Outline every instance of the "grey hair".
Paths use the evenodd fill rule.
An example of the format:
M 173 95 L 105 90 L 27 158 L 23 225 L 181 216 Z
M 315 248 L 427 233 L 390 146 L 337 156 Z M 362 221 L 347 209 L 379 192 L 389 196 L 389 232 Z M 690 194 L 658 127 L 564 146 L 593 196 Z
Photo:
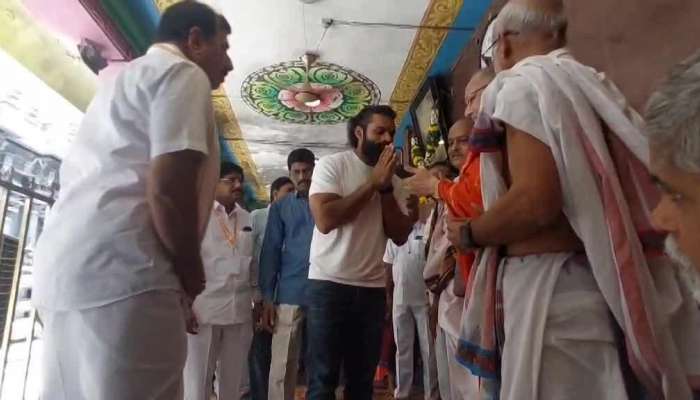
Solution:
M 507 31 L 513 31 L 521 33 L 548 33 L 553 35 L 556 39 L 560 40 L 563 46 L 566 42 L 566 31 L 568 24 L 567 18 L 562 11 L 551 13 L 546 12 L 517 3 L 509 2 L 502 9 L 499 13 L 495 22 L 494 31 L 497 35 Z
M 652 95 L 647 105 L 645 115 L 647 123 L 646 131 L 653 150 L 682 170 L 690 172 L 700 173 L 700 51 L 696 53 L 673 68 L 666 82 L 661 85 Z

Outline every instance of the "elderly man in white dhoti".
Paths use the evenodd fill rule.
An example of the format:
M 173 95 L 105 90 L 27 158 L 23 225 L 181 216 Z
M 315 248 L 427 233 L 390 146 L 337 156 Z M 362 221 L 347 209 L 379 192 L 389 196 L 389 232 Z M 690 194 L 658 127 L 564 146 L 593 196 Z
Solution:
M 482 377 L 480 390 L 485 397 L 509 400 L 586 399 L 640 399 L 645 391 L 648 398 L 690 399 L 700 371 L 700 321 L 688 292 L 679 285 L 672 268 L 656 267 L 669 261 L 662 253 L 662 236 L 651 228 L 648 208 L 658 196 L 647 171 L 649 156 L 641 118 L 629 106 L 614 85 L 592 69 L 579 63 L 565 50 L 567 22 L 560 1 L 510 1 L 495 21 L 494 62 L 498 75 L 483 94 L 481 109 L 471 138 L 472 150 L 480 152 L 484 214 L 468 221 L 451 219 L 448 224 L 448 238 L 462 249 L 482 249 L 468 279 L 458 358 L 473 374 Z M 627 364 L 635 374 L 625 374 Z
M 651 170 L 662 192 L 662 198 L 653 215 L 653 222 L 657 228 L 669 233 L 666 243 L 666 251 L 679 262 L 685 281 L 692 290 L 696 299 L 700 301 L 700 246 L 696 245 L 700 242 L 700 52 L 698 52 L 674 68 L 668 79 L 652 96 L 647 106 L 646 115 L 651 157 Z

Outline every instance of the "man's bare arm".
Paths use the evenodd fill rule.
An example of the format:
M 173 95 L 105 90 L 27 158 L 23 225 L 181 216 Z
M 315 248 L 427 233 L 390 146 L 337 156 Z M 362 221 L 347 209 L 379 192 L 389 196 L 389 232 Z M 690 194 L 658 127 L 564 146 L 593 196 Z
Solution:
M 173 262 L 176 273 L 180 279 L 187 294 L 193 298 L 204 289 L 204 275 L 200 253 L 200 241 L 198 229 L 198 205 L 197 180 L 206 155 L 192 150 L 184 150 L 159 156 L 152 160 L 147 185 L 147 199 L 155 229 L 165 249 Z
M 376 192 L 374 185 L 370 181 L 360 187 L 348 196 L 342 197 L 336 194 L 330 193 L 320 193 L 312 195 L 309 200 L 311 211 L 316 225 L 320 232 L 327 234 L 337 228 L 354 220 Z
M 316 225 L 320 232 L 326 234 L 337 228 L 354 220 L 376 192 L 381 189 L 390 186 L 396 162 L 396 158 L 392 146 L 386 146 L 366 183 L 361 186 L 348 196 L 343 197 L 339 195 L 330 193 L 318 193 L 310 196 L 310 206 Z
M 562 213 L 563 197 L 555 161 L 549 147 L 529 134 L 507 125 L 508 159 L 509 168 L 512 183 L 507 193 L 501 198 L 483 215 L 473 220 L 471 225 L 473 238 L 481 246 L 507 245 L 527 239 L 539 231 L 555 223 Z

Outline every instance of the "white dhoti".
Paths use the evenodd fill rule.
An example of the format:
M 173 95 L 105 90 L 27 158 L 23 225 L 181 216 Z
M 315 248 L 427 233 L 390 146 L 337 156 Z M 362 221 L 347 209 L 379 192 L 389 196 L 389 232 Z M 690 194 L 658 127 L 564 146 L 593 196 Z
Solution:
M 479 384 L 478 378 L 470 374 L 468 370 L 458 363 L 456 355 L 459 341 L 459 331 L 461 323 L 461 317 L 464 304 L 464 298 L 458 297 L 453 294 L 453 281 L 441 293 L 439 302 L 438 317 L 438 325 L 436 341 L 436 351 L 437 369 L 440 395 L 442 400 L 469 400 L 478 398 Z
M 413 381 L 413 372 L 414 368 L 413 357 L 415 334 L 417 329 L 420 350 L 423 363 L 423 382 L 425 398 L 429 400 L 437 397 L 437 376 L 434 343 L 430 330 L 428 305 L 401 305 L 393 304 L 393 323 L 394 335 L 397 348 L 396 355 L 396 384 L 395 399 L 405 399 L 409 397 Z
M 39 310 L 44 326 L 44 343 L 41 400 L 112 400 L 135 399 L 173 400 L 182 399 L 182 371 L 186 356 L 185 322 L 180 300 L 181 293 L 174 291 L 151 291 L 103 306 L 84 310 L 66 311 Z
M 239 400 L 241 396 L 241 385 L 243 373 L 252 339 L 252 322 L 247 322 L 229 325 L 201 325 L 199 333 L 195 335 L 187 335 L 187 360 L 184 371 L 185 389 L 185 400 L 209 400 L 212 394 L 213 378 L 216 370 L 216 391 L 218 400 Z
M 304 312 L 300 306 L 280 304 L 277 308 L 277 319 L 272 340 L 272 355 L 269 379 L 268 400 L 294 400 L 302 343 L 303 324 L 305 320 Z
M 589 266 L 584 256 L 560 253 L 507 258 L 502 261 L 505 341 L 502 358 L 502 385 L 501 398 L 505 400 L 538 399 L 544 400 L 555 399 L 575 400 L 580 399 L 626 400 L 627 396 L 620 366 L 614 330 L 614 321 L 593 277 Z
M 449 369 L 449 352 L 447 347 L 446 338 L 447 333 L 438 325 L 436 332 L 435 346 L 438 387 L 441 400 L 452 400 L 453 398 L 451 388 Z

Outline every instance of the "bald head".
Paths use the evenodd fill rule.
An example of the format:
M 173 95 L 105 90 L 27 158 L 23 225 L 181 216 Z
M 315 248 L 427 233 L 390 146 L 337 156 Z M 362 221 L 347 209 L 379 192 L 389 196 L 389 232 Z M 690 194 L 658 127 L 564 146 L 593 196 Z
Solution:
M 448 137 L 458 136 L 467 133 L 467 135 L 473 126 L 473 122 L 465 118 L 461 118 L 455 122 L 450 128 L 448 133 Z
M 556 49 L 566 45 L 566 36 L 567 20 L 565 16 L 563 2 L 559 0 L 510 0 L 499 13 L 494 24 L 494 33 L 498 41 L 494 48 L 494 64 L 497 72 L 510 68 L 519 61 L 530 56 L 547 54 Z
M 495 76 L 494 70 L 490 68 L 486 68 L 476 72 L 472 77 L 466 86 L 465 91 L 465 116 L 467 119 L 474 120 L 479 110 L 481 99 L 481 94 Z
M 519 5 L 531 10 L 535 10 L 542 13 L 551 14 L 562 14 L 564 10 L 563 0 L 511 0 L 507 3 Z

